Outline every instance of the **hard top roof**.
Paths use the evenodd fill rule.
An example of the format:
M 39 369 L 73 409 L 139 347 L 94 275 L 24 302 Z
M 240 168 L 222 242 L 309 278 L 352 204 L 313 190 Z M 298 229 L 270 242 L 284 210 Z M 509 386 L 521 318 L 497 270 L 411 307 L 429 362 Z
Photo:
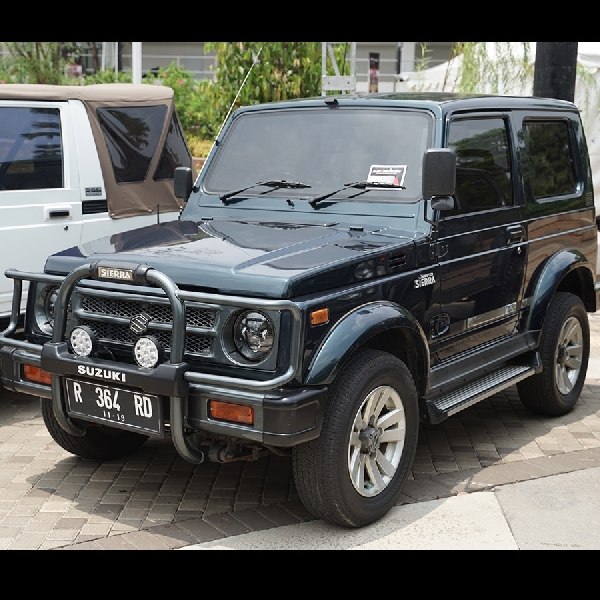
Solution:
M 400 108 L 429 110 L 439 115 L 463 111 L 541 110 L 557 110 L 573 112 L 579 112 L 578 108 L 572 103 L 554 99 L 527 97 L 476 94 L 465 94 L 430 92 L 422 93 L 411 92 L 407 93 L 386 93 L 331 96 L 304 100 L 293 100 L 259 106 L 243 107 L 241 112 L 283 108 L 300 108 L 308 106 L 317 107 L 327 104 L 346 108 L 354 106 L 359 107 L 381 106 L 391 108 Z

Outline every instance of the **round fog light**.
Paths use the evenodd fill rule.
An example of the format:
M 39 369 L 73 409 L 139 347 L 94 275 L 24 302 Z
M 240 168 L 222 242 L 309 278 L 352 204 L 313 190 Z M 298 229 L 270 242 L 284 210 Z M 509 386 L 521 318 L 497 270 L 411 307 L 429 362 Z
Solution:
M 154 337 L 142 337 L 135 343 L 134 352 L 135 360 L 140 367 L 150 369 L 155 368 L 162 361 L 163 352 L 159 342 Z
M 82 326 L 74 329 L 70 336 L 70 343 L 72 351 L 78 356 L 84 358 L 89 357 L 97 351 L 98 342 L 95 333 L 87 327 Z

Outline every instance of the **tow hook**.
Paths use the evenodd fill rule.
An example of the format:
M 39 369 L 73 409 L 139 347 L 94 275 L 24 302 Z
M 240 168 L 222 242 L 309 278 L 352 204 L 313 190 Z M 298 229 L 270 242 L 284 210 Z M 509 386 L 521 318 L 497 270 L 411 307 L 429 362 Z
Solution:
M 225 463 L 232 462 L 235 456 L 236 444 L 234 440 L 230 440 L 226 447 L 219 444 L 212 444 L 209 451 L 209 460 L 214 463 Z
M 236 456 L 237 445 L 236 440 L 231 439 L 226 446 L 219 444 L 213 444 L 210 448 L 208 455 L 210 461 L 219 464 L 224 464 L 238 462 L 254 462 L 270 454 L 268 451 L 261 452 L 260 448 L 252 448 L 251 452 Z

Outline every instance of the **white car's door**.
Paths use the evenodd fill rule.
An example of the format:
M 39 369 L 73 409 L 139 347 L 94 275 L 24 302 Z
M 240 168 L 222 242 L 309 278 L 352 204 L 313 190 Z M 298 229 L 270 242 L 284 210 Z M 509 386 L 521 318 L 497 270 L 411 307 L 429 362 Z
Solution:
M 13 282 L 4 276 L 7 269 L 15 269 L 28 272 L 42 272 L 48 255 L 79 244 L 82 230 L 82 204 L 72 123 L 67 103 L 37 102 L 16 102 L 2 101 L 0 105 L 0 317 L 8 315 L 12 307 Z

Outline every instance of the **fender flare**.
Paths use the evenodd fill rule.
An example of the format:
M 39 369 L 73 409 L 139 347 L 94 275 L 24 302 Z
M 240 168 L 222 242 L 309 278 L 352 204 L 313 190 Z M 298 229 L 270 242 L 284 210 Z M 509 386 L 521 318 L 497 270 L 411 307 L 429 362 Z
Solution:
M 348 358 L 359 348 L 375 336 L 391 329 L 399 328 L 411 330 L 421 342 L 422 346 L 421 351 L 426 361 L 425 372 L 429 373 L 430 363 L 427 338 L 421 326 L 410 312 L 395 304 L 388 302 L 374 302 L 357 308 L 346 315 L 338 322 L 318 348 L 310 362 L 305 380 L 306 385 L 316 386 L 332 384 Z
M 537 280 L 531 298 L 531 309 L 527 321 L 526 329 L 530 331 L 540 331 L 543 326 L 547 310 L 561 283 L 570 273 L 578 269 L 585 269 L 590 274 L 590 295 L 595 293 L 594 286 L 594 270 L 584 255 L 578 251 L 570 249 L 562 251 L 550 258 L 544 266 Z

